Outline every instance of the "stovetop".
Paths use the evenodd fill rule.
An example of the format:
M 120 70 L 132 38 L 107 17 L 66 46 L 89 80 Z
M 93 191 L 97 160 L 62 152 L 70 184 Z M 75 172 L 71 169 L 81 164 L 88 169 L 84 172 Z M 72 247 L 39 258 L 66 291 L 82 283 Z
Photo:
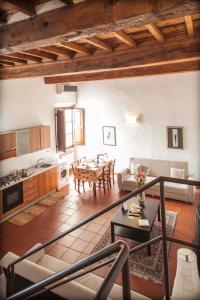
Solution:
M 0 188 L 3 187 L 7 186 L 11 184 L 16 183 L 22 179 L 22 176 L 20 175 L 6 175 L 8 176 L 1 177 L 0 180 Z

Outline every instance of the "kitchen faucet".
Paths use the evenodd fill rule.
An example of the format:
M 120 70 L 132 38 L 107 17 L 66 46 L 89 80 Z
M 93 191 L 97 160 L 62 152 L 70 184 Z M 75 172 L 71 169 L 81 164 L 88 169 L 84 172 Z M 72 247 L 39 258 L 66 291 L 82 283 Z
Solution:
M 43 158 L 39 158 L 36 163 L 35 168 L 38 168 L 39 166 L 39 161 L 44 161 L 44 159 Z

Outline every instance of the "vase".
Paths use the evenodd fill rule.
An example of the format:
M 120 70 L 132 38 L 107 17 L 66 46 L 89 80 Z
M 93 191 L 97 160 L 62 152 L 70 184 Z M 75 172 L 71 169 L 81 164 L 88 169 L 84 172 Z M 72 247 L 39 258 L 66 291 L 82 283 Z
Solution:
M 140 192 L 142 193 L 137 194 L 138 204 L 142 207 L 146 206 L 144 205 L 145 199 L 145 192 Z

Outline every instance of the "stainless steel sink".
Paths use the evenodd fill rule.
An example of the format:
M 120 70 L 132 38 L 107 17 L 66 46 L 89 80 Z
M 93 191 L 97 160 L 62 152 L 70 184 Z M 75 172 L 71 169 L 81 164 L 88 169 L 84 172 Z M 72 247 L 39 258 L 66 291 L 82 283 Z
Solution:
M 43 168 L 47 168 L 53 165 L 51 164 L 46 163 L 39 166 Z

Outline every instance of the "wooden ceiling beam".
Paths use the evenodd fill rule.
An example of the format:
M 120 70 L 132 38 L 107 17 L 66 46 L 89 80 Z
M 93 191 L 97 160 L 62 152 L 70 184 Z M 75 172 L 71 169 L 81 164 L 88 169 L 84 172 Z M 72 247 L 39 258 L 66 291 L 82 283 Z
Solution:
M 0 59 L 12 62 L 21 64 L 25 64 L 26 65 L 27 64 L 27 60 L 25 60 L 23 59 L 10 56 L 6 56 L 8 55 L 4 56 L 0 56 Z
M 56 44 L 59 46 L 73 51 L 83 54 L 90 55 L 91 53 L 90 51 L 83 46 L 73 42 L 66 42 L 68 43 Z
M 92 45 L 103 50 L 108 51 L 112 51 L 112 47 L 107 43 L 94 37 L 90 37 L 92 38 L 84 39 L 83 41 Z
M 21 0 L 3 0 L 6 2 L 13 8 L 19 12 L 21 12 L 29 16 L 34 16 L 36 14 L 34 5 L 33 4 L 31 1 Z
M 145 26 L 147 29 L 158 42 L 163 43 L 164 41 L 164 37 L 160 30 L 158 28 L 155 24 L 152 23 L 150 24 L 145 25 Z
M 70 6 L 74 5 L 73 0 L 59 0 L 68 6 Z
M 64 61 L 50 62 L 46 62 L 41 64 L 27 65 L 26 67 L 20 66 L 10 69 L 1 70 L 0 79 L 18 78 L 64 74 L 70 74 L 78 72 L 92 72 L 103 71 L 120 70 L 148 66 L 163 65 L 172 63 L 191 61 L 196 61 L 200 60 L 200 41 L 197 37 L 196 39 L 187 39 L 181 42 L 182 41 L 160 43 L 155 46 L 142 49 L 142 47 L 138 48 L 131 48 L 124 50 L 120 50 L 113 52 L 99 52 L 99 54 L 94 56 L 88 56 L 86 60 L 85 57 L 78 57 L 69 62 Z
M 5 60 L 0 59 L 0 64 L 10 66 L 15 66 L 15 63 Z
M 23 59 L 25 60 L 32 61 L 37 63 L 41 63 L 42 61 L 42 59 L 38 57 L 30 55 L 23 53 L 12 53 L 8 55 L 10 56 L 10 57 Z
M 136 47 L 137 46 L 135 41 L 125 33 L 124 32 L 120 30 L 121 31 L 113 32 L 113 36 L 117 38 L 119 40 L 127 45 L 132 47 Z
M 0 53 L 3 54 L 13 52 L 19 52 L 30 49 L 47 46 L 65 41 L 73 42 L 82 38 L 89 38 L 102 33 L 116 32 L 125 28 L 137 26 L 143 26 L 150 23 L 154 23 L 176 17 L 182 17 L 200 12 L 199 0 L 169 0 L 151 1 L 147 0 L 135 1 L 118 1 L 111 5 L 109 0 L 87 0 L 66 8 L 64 7 L 37 15 L 33 18 L 15 23 L 2 26 L 0 33 Z
M 157 66 L 142 67 L 131 69 L 119 70 L 109 71 L 105 71 L 93 73 L 84 73 L 69 75 L 46 77 L 44 79 L 46 84 L 70 83 L 84 82 L 89 81 L 104 80 L 122 78 L 135 77 L 146 76 L 166 74 L 176 73 L 181 72 L 196 71 L 200 70 L 200 61 L 194 61 L 196 62 L 191 61 L 191 62 L 178 63 L 174 64 L 161 65 Z
M 72 52 L 67 49 L 60 48 L 53 46 L 48 46 L 44 48 L 41 48 L 39 49 L 48 53 L 52 53 L 58 55 L 60 55 L 64 57 L 71 58 L 74 56 Z
M 194 36 L 194 29 L 192 17 L 191 15 L 187 16 L 184 17 L 186 25 L 188 35 L 190 38 Z
M 58 57 L 57 55 L 51 53 L 47 53 L 43 51 L 35 49 L 27 51 L 25 51 L 21 52 L 29 55 L 32 55 L 43 59 L 44 58 L 54 61 L 56 61 Z

